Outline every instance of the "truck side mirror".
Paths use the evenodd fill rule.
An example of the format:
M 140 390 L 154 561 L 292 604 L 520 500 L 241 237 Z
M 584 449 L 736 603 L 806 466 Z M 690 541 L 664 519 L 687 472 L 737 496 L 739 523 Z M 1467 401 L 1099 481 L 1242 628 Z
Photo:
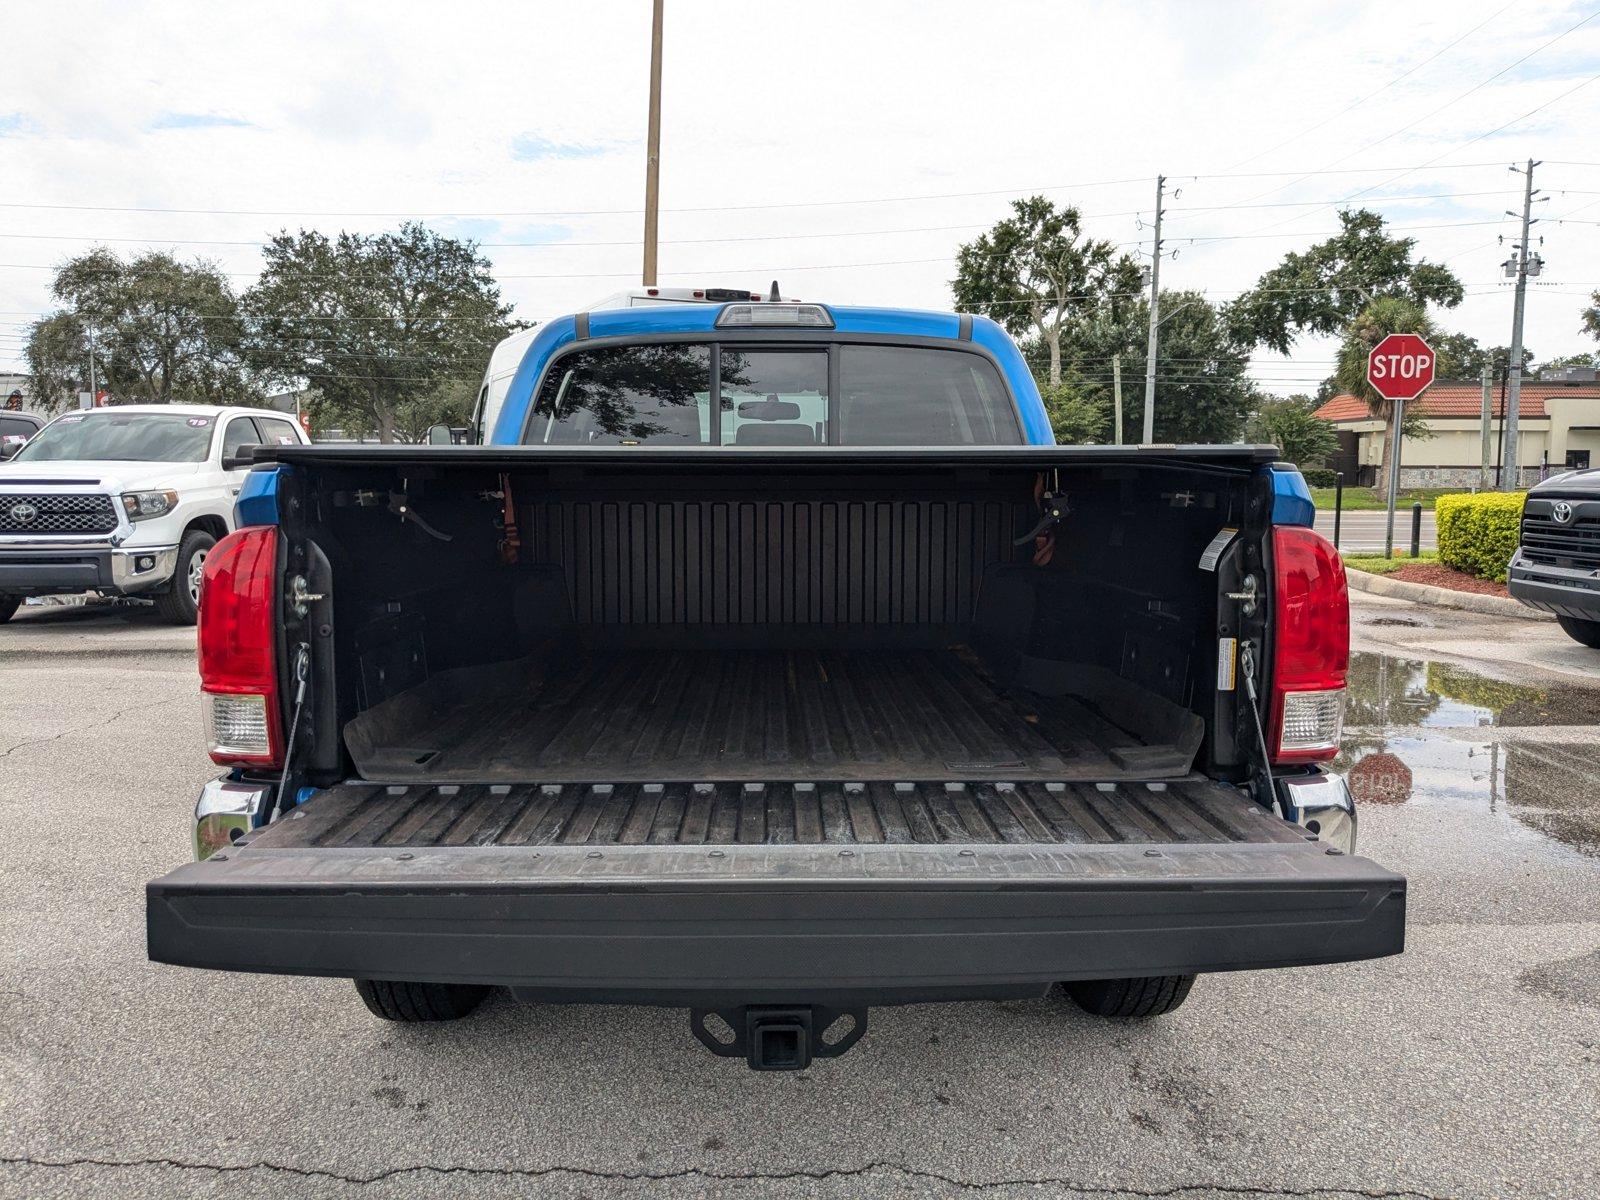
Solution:
M 449 445 L 454 444 L 453 432 L 448 425 L 438 424 L 428 427 L 426 439 L 428 445 Z
M 255 451 L 263 448 L 260 444 L 252 443 L 245 443 L 237 447 L 233 455 L 224 456 L 221 461 L 221 468 L 226 471 L 249 469 L 255 465 Z
M 8 439 L 0 440 L 0 461 L 6 461 L 13 457 L 22 447 L 26 442 L 21 439 Z

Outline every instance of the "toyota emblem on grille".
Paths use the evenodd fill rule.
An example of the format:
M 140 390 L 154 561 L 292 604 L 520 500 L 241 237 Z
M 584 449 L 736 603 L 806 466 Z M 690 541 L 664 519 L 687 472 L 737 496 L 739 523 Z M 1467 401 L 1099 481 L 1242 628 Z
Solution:
M 1565 501 L 1555 503 L 1552 509 L 1552 516 L 1556 523 L 1567 524 L 1572 520 L 1573 510 L 1571 504 Z M 12 515 L 15 515 L 15 508 Z
M 31 524 L 38 516 L 38 509 L 32 503 L 22 502 L 10 507 L 8 514 L 12 522 L 18 525 L 24 525 Z

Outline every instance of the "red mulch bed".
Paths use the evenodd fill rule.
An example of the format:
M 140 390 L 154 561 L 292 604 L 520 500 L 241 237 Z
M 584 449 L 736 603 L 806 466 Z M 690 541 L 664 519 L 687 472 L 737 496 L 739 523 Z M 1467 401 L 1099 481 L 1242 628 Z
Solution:
M 1477 577 L 1438 563 L 1408 563 L 1389 573 L 1386 577 L 1407 582 L 1436 586 L 1457 591 L 1505 597 L 1509 595 L 1505 584 Z

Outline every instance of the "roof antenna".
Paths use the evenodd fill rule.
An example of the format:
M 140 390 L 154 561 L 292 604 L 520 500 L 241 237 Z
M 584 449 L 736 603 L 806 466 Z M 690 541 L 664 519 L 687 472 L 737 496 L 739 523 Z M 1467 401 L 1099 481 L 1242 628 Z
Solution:
M 771 285 L 769 301 L 775 303 L 781 300 L 778 281 L 774 280 Z

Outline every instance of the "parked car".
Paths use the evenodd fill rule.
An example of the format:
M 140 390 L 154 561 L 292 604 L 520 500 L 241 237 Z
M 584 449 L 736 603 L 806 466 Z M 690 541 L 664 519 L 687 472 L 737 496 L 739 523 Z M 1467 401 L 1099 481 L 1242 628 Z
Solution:
M 1511 595 L 1530 607 L 1554 614 L 1565 633 L 1585 646 L 1600 648 L 1600 469 L 1568 472 L 1533 486 L 1525 500 L 1520 525 L 1520 543 L 1509 565 L 1507 585 Z
M 46 418 L 32 413 L 10 410 L 0 410 L 0 461 L 10 458 L 46 423 Z
M 372 1012 L 395 1022 L 462 1017 L 495 985 L 530 1000 L 684 1005 L 703 1044 L 762 1069 L 795 1069 L 854 1045 L 874 1004 L 1041 996 L 1056 983 L 1091 1013 L 1138 1018 L 1176 1009 L 1200 972 L 1349 961 L 1401 951 L 1406 880 L 1354 854 L 1356 815 L 1345 783 L 1323 765 L 1338 751 L 1348 659 L 1348 603 L 1340 557 L 1316 532 L 1305 482 L 1267 446 L 1057 446 L 1022 354 L 997 324 L 981 318 L 900 310 L 747 302 L 586 313 L 551 320 L 530 343 L 487 447 L 273 446 L 257 452 L 232 533 L 208 559 L 199 640 L 207 739 L 227 774 L 204 788 L 195 815 L 197 858 L 147 885 L 148 950 L 155 961 L 224 970 L 349 977 Z
M 307 437 L 292 417 L 278 411 L 195 405 L 117 406 L 70 413 L 55 418 L 0 466 L 0 621 L 9 620 L 25 597 L 86 592 L 150 598 L 164 617 L 177 624 L 195 623 L 203 566 L 212 547 L 233 529 L 234 500 L 249 470 L 249 463 L 236 461 L 244 447 L 302 445 Z

